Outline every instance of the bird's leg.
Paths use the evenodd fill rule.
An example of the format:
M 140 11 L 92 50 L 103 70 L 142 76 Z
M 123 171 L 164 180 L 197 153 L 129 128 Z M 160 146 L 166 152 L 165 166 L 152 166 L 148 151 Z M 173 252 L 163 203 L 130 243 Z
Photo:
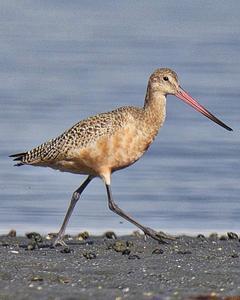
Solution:
M 81 185 L 72 195 L 72 197 L 66 214 L 62 225 L 60 230 L 54 243 L 54 246 L 56 246 L 59 244 L 63 246 L 66 246 L 65 241 L 64 243 L 63 238 L 65 231 L 67 225 L 71 215 L 78 200 L 79 200 L 80 196 L 83 191 L 87 186 L 89 184 L 93 177 L 89 176 L 87 178 Z
M 145 234 L 160 242 L 164 242 L 163 238 L 164 239 L 167 239 L 174 240 L 175 238 L 171 236 L 169 236 L 163 233 L 159 233 L 152 229 L 148 227 L 146 227 L 142 225 L 136 221 L 130 216 L 126 214 L 123 210 L 119 208 L 115 202 L 113 200 L 111 189 L 110 185 L 106 184 L 105 183 L 106 186 L 108 198 L 108 203 L 110 210 L 111 210 L 128 221 L 132 223 L 142 230 Z

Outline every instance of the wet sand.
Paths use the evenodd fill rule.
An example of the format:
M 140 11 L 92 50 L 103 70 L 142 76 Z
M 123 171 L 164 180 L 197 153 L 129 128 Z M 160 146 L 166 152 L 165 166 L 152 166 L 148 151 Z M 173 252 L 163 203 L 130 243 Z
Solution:
M 61 246 L 56 248 L 51 247 L 52 240 L 43 238 L 39 235 L 33 234 L 26 237 L 15 237 L 13 232 L 8 236 L 0 236 L 0 299 L 92 299 L 150 299 L 154 300 L 163 299 L 240 299 L 240 272 L 240 243 L 237 235 L 231 233 L 227 236 L 220 236 L 214 235 L 207 237 L 200 235 L 195 237 L 183 236 L 178 236 L 175 241 L 171 241 L 167 244 L 162 244 L 149 238 L 145 241 L 144 236 L 123 236 L 113 240 L 114 235 L 110 233 L 101 237 L 89 237 L 82 235 L 80 240 L 75 237 L 66 240 L 69 247 L 65 248 Z

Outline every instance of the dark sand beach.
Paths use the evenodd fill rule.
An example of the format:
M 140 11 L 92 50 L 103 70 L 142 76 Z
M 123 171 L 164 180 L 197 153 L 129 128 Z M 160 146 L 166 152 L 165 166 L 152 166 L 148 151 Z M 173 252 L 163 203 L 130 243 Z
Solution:
M 114 235 L 110 233 L 101 237 L 89 237 L 83 234 L 80 238 L 70 237 L 67 241 L 69 248 L 60 247 L 55 248 L 51 247 L 52 241 L 49 236 L 44 238 L 37 234 L 31 234 L 26 237 L 15 237 L 13 231 L 10 236 L 0 236 L 0 299 L 114 299 L 118 300 L 125 299 L 234 299 L 239 299 L 240 293 L 240 243 L 237 235 L 232 233 L 225 236 L 212 235 L 207 237 L 200 235 L 195 237 L 185 236 L 178 236 L 175 241 L 171 241 L 167 244 L 162 244 L 150 238 L 145 239 L 144 236 L 124 236 L 113 239 Z

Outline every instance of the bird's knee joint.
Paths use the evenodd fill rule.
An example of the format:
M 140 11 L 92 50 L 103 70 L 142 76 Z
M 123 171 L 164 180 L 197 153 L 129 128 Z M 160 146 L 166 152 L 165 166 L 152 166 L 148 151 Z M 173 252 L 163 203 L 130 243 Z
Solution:
M 108 205 L 109 209 L 113 211 L 114 210 L 113 205 L 112 203 L 108 203 Z
M 79 198 L 79 193 L 75 191 L 72 196 L 72 200 L 77 201 Z
M 114 212 L 119 211 L 119 208 L 116 203 L 112 202 L 109 202 L 109 209 L 112 211 L 116 211 Z
M 109 202 L 108 204 L 109 208 L 111 211 L 115 211 L 116 209 L 116 204 L 113 202 Z

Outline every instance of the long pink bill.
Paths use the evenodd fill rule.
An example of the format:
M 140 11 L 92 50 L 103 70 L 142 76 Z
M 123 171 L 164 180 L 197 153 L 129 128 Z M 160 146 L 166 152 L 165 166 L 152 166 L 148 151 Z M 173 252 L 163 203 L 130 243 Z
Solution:
M 232 128 L 229 127 L 220 120 L 217 118 L 200 104 L 194 99 L 185 91 L 180 87 L 179 86 L 179 90 L 175 95 L 175 96 L 182 100 L 204 115 L 216 123 L 229 131 L 232 131 Z

